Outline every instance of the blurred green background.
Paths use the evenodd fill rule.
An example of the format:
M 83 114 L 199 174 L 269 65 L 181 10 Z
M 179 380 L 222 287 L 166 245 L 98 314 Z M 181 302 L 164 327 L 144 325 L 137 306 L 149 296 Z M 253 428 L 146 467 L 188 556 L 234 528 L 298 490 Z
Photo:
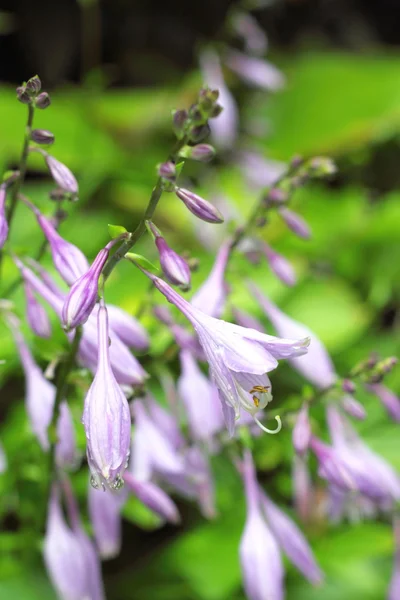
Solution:
M 308 325 L 324 341 L 341 375 L 374 350 L 383 356 L 399 354 L 400 235 L 400 52 L 387 26 L 389 8 L 374 22 L 370 10 L 359 3 L 341 3 L 333 25 L 319 2 L 278 2 L 253 12 L 272 37 L 268 58 L 288 77 L 285 89 L 274 95 L 251 91 L 230 74 L 227 80 L 238 102 L 243 123 L 250 117 L 267 125 L 268 133 L 251 141 L 244 132 L 237 147 L 254 146 L 266 157 L 285 162 L 295 154 L 332 156 L 338 164 L 338 175 L 328 182 L 312 183 L 296 193 L 293 206 L 309 222 L 314 234 L 308 243 L 294 237 L 273 217 L 262 235 L 294 264 L 299 282 L 289 290 L 275 280 L 265 263 L 253 268 L 238 257 L 228 275 L 232 290 L 229 302 L 263 317 L 246 289 L 246 277 L 253 279 L 290 315 Z M 35 126 L 52 130 L 57 140 L 51 152 L 74 171 L 80 184 L 80 202 L 68 207 L 69 217 L 61 227 L 62 234 L 92 258 L 109 239 L 107 223 L 121 224 L 132 230 L 141 215 L 155 181 L 157 163 L 165 159 L 172 144 L 171 109 L 189 106 L 203 82 L 195 56 L 201 44 L 221 42 L 228 3 L 219 3 L 214 13 L 208 3 L 196 8 L 169 1 L 160 13 L 158 4 L 82 2 L 63 3 L 46 13 L 46 3 L 38 2 L 36 20 L 27 18 L 28 5 L 2 6 L 0 25 L 2 54 L 12 62 L 3 68 L 0 92 L 0 164 L 2 172 L 18 164 L 27 109 L 15 99 L 15 85 L 37 72 L 51 95 L 52 107 L 36 113 Z M 183 516 L 181 527 L 158 527 L 158 523 L 132 499 L 125 508 L 124 541 L 121 556 L 103 565 L 108 599 L 117 600 L 243 600 L 237 550 L 244 523 L 245 510 L 240 481 L 225 455 L 212 462 L 216 478 L 219 518 L 206 523 L 193 504 L 177 500 Z M 9 459 L 9 470 L 0 477 L 0 599 L 47 600 L 56 598 L 43 569 L 40 553 L 44 514 L 42 474 L 45 462 L 27 424 L 23 406 L 23 379 L 14 345 L 4 325 L 0 323 L 1 367 L 0 436 Z M 393 544 L 390 523 L 383 521 L 334 526 L 316 517 L 306 531 L 326 576 L 325 586 L 314 590 L 287 564 L 287 599 L 376 600 L 384 599 L 392 567 Z M 210 199 L 223 193 L 244 218 L 258 194 L 246 184 L 231 156 L 221 154 L 212 166 L 192 165 L 184 171 L 191 187 Z M 291 463 L 293 456 L 288 430 L 277 436 L 261 436 L 254 444 L 261 479 L 269 493 L 291 512 Z M 200 267 L 194 278 L 194 289 L 204 280 L 213 261 L 213 253 L 205 251 L 194 235 L 193 223 L 175 196 L 164 194 L 155 219 L 173 247 L 200 259 Z M 376 399 L 361 391 L 358 398 L 365 404 L 369 418 L 359 427 L 365 440 L 400 470 L 399 433 Z M 107 300 L 136 311 L 146 299 L 148 286 L 144 278 L 128 265 L 120 264 L 107 284 Z M 31 214 L 20 205 L 12 233 L 12 245 L 20 254 L 35 252 L 43 240 Z M 47 194 L 52 187 L 39 156 L 31 156 L 25 192 L 48 215 L 53 208 Z M 284 363 L 272 376 L 277 407 L 304 391 L 305 382 Z M 64 347 L 63 335 L 52 314 L 55 334 L 51 341 L 42 341 L 25 331 L 42 366 Z M 152 335 L 152 354 L 159 355 L 171 340 L 147 309 L 142 316 Z M 72 477 L 85 513 L 86 473 L 83 469 Z M 84 444 L 80 419 L 82 393 L 78 392 L 71 402 L 82 449 Z M 6 287 L 17 276 L 13 264 L 5 259 L 2 286 Z M 138 249 L 152 260 L 157 255 L 147 238 Z M 399 368 L 386 381 L 393 390 L 400 392 Z M 318 408 L 313 415 L 316 429 L 323 433 L 323 410 Z M 20 291 L 15 294 L 16 309 L 23 316 L 23 298 Z M 138 36 L 142 24 L 152 32 Z M 179 365 L 172 361 L 171 369 L 175 376 Z M 187 38 L 176 40 L 186 27 Z M 37 36 L 47 25 L 48 36 Z M 42 263 L 52 266 L 47 255 Z

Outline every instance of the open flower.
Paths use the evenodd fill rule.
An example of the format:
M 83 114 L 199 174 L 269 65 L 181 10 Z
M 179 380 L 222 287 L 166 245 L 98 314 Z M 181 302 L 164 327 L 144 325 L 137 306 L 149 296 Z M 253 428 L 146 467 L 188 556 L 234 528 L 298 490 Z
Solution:
M 198 290 L 191 300 L 191 304 L 197 308 L 201 309 L 205 314 L 219 318 L 223 312 L 227 293 L 227 287 L 224 278 L 227 265 L 230 253 L 231 241 L 229 240 L 220 247 L 213 267 L 207 279 Z
M 239 418 L 241 408 L 249 412 L 260 427 L 270 433 L 275 433 L 281 429 L 280 420 L 277 416 L 278 426 L 276 430 L 269 430 L 260 423 L 256 415 L 258 411 L 263 409 L 272 399 L 270 382 L 266 373 L 277 367 L 279 358 L 288 358 L 305 354 L 310 339 L 306 338 L 301 340 L 283 339 L 268 335 L 252 329 L 248 329 L 206 315 L 186 301 L 166 283 L 152 274 L 146 272 L 161 293 L 184 314 L 194 327 L 210 367 L 210 373 L 219 391 L 222 407 L 229 431 L 233 433 L 234 421 Z

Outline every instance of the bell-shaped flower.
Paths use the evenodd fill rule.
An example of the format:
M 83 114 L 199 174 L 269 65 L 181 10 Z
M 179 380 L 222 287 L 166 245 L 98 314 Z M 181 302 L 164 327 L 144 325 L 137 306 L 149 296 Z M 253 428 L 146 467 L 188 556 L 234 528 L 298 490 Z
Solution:
M 224 279 L 225 272 L 230 254 L 231 242 L 229 239 L 220 247 L 213 267 L 208 277 L 191 299 L 191 304 L 206 314 L 213 317 L 219 318 L 223 312 L 227 294 L 227 286 Z
M 98 312 L 98 360 L 96 373 L 92 384 L 86 396 L 82 421 L 84 425 L 87 439 L 87 453 L 89 466 L 91 471 L 93 484 L 97 486 L 105 484 L 112 489 L 117 489 L 122 484 L 122 476 L 127 464 L 130 448 L 131 423 L 129 406 L 125 396 L 114 375 L 110 360 L 108 318 L 106 306 L 101 305 Z
M 169 246 L 159 230 L 151 221 L 147 221 L 146 224 L 154 239 L 159 255 L 160 264 L 163 272 L 167 280 L 171 283 L 180 287 L 184 290 L 189 290 L 191 283 L 191 275 L 189 266 L 186 260 L 178 254 Z
M 311 341 L 307 355 L 300 358 L 291 358 L 290 362 L 294 368 L 313 384 L 322 389 L 329 387 L 335 382 L 336 378 L 335 369 L 331 359 L 326 349 L 322 343 L 312 331 L 307 327 L 284 314 L 281 310 L 262 294 L 258 288 L 252 283 L 250 287 L 253 296 L 258 302 L 275 328 L 278 334 L 285 337 L 308 337 Z
M 218 54 L 211 50 L 207 50 L 200 55 L 200 66 L 205 83 L 211 88 L 219 91 L 218 103 L 222 106 L 223 110 L 217 119 L 213 119 L 211 126 L 211 130 L 212 136 L 217 146 L 223 149 L 231 149 L 237 137 L 239 124 L 239 116 L 237 104 L 225 82 Z
M 239 551 L 244 587 L 248 600 L 284 600 L 284 572 L 279 547 L 261 512 L 259 490 L 254 467 L 250 454 L 246 453 L 243 469 L 243 475 L 247 505 L 247 514 L 245 528 L 241 539 Z
M 8 223 L 6 215 L 6 208 L 5 204 L 6 200 L 6 184 L 3 183 L 0 187 L 0 250 L 4 245 L 8 236 Z
M 271 530 L 279 545 L 290 560 L 303 574 L 312 584 L 320 584 L 323 579 L 323 575 L 314 557 L 311 549 L 305 537 L 293 520 L 289 517 L 269 499 L 267 495 L 260 489 L 259 492 L 263 510 Z
M 149 337 L 147 332 L 138 320 L 121 308 L 111 304 L 107 304 L 107 307 L 109 315 L 109 324 L 111 329 L 125 345 L 140 351 L 144 351 L 148 350 L 149 344 Z
M 385 408 L 392 419 L 397 422 L 400 422 L 400 399 L 389 389 L 384 385 L 380 383 L 375 383 L 373 384 L 368 384 L 367 389 L 378 397 L 382 404 Z
M 283 256 L 274 250 L 267 244 L 263 242 L 261 248 L 273 273 L 286 285 L 291 286 L 295 285 L 297 278 L 293 268 L 289 261 Z
M 218 391 L 208 378 L 203 374 L 191 353 L 187 349 L 180 352 L 181 374 L 178 381 L 178 393 L 184 404 L 188 421 L 189 429 L 194 440 L 211 442 L 214 435 L 223 428 L 224 424 L 222 413 L 218 396 Z
M 175 504 L 167 494 L 158 486 L 152 482 L 135 479 L 132 473 L 126 472 L 124 475 L 125 482 L 129 490 L 142 502 L 151 510 L 160 516 L 164 520 L 174 523 L 179 523 L 180 519 L 178 510 Z
M 45 338 L 49 338 L 51 335 L 51 325 L 46 311 L 37 299 L 30 285 L 25 283 L 24 287 L 26 300 L 26 315 L 28 324 L 33 332 L 40 337 Z
M 288 358 L 301 355 L 307 351 L 308 339 L 295 340 L 291 339 L 282 339 L 238 326 L 206 315 L 186 301 L 165 282 L 153 275 L 146 272 L 161 293 L 184 314 L 194 327 L 210 367 L 210 373 L 219 391 L 223 409 L 230 422 L 240 416 L 240 407 L 249 412 L 260 426 L 265 429 L 255 414 L 264 408 L 272 398 L 270 391 L 271 385 L 266 373 L 276 368 L 279 358 Z M 278 418 L 278 430 L 282 427 Z
M 225 62 L 229 68 L 233 71 L 243 80 L 249 84 L 265 90 L 277 91 L 283 87 L 285 83 L 285 79 L 281 72 L 273 65 L 266 60 L 250 56 L 234 50 L 229 50 L 225 58 Z
M 69 292 L 65 300 L 62 311 L 62 319 L 63 327 L 68 331 L 85 323 L 94 309 L 98 296 L 98 288 L 100 275 L 109 255 L 109 244 L 99 252 L 87 272 L 76 280 L 71 287 Z
M 88 492 L 88 503 L 90 520 L 92 525 L 97 548 L 102 559 L 110 559 L 115 557 L 119 554 L 122 540 L 121 523 L 121 508 L 126 498 L 126 494 L 113 492 L 108 489 L 102 490 L 96 489 L 90 484 Z
M 68 242 L 62 238 L 48 219 L 42 215 L 38 209 L 31 203 L 25 199 L 25 202 L 34 213 L 39 224 L 50 246 L 53 262 L 56 269 L 67 284 L 72 285 L 76 280 L 87 272 L 89 268 L 89 264 L 83 253 L 74 245 Z
M 311 437 L 311 427 L 309 419 L 308 408 L 307 403 L 304 403 L 298 414 L 293 430 L 292 440 L 295 451 L 299 454 L 304 454 L 308 449 Z

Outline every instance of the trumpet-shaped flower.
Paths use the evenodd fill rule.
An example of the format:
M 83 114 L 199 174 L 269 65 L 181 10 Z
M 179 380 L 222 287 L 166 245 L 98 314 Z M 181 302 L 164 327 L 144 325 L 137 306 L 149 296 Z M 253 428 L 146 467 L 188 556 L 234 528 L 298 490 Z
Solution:
M 82 420 L 85 427 L 87 442 L 87 455 L 94 485 L 105 484 L 113 490 L 121 486 L 123 473 L 127 465 L 130 447 L 131 424 L 129 407 L 126 398 L 115 377 L 111 365 L 109 347 L 109 336 L 107 310 L 103 304 L 98 311 L 98 360 L 96 373 L 92 384 L 86 396 L 83 416 Z
M 257 423 L 264 429 L 256 415 L 258 411 L 263 409 L 272 399 L 270 391 L 271 385 L 266 373 L 276 368 L 279 358 L 288 358 L 305 354 L 310 339 L 295 340 L 279 338 L 248 329 L 208 316 L 186 301 L 165 282 L 153 275 L 146 272 L 161 293 L 184 314 L 194 327 L 210 367 L 210 373 L 219 391 L 223 409 L 228 416 L 229 421 L 239 417 L 241 408 L 249 412 Z M 274 432 L 281 429 L 279 418 L 278 428 Z
M 88 494 L 88 502 L 90 519 L 92 524 L 96 545 L 102 559 L 110 559 L 116 557 L 119 553 L 121 546 L 121 508 L 126 498 L 126 493 L 116 493 L 107 489 L 103 490 L 96 489 L 90 484 Z
M 206 314 L 210 316 L 219 318 L 223 312 L 227 293 L 227 287 L 224 278 L 226 268 L 230 253 L 231 242 L 229 240 L 221 246 L 212 269 L 207 279 L 191 299 L 191 304 Z

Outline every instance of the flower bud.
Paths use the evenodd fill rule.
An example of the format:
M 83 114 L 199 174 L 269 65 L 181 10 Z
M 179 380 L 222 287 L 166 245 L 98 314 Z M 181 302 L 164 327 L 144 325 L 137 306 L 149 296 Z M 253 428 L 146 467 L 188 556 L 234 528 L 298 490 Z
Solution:
M 41 81 L 38 75 L 33 76 L 35 77 L 30 78 L 26 84 L 26 91 L 33 96 L 35 96 L 40 92 L 41 88 Z
M 275 251 L 270 248 L 265 242 L 262 247 L 264 254 L 271 269 L 280 280 L 285 284 L 289 286 L 295 285 L 297 279 L 294 271 L 292 266 L 287 259 Z
M 184 136 L 185 132 L 185 128 L 188 116 L 187 110 L 175 110 L 173 113 L 173 129 L 175 134 L 178 139 L 180 139 Z
M 214 223 L 222 223 L 224 219 L 221 213 L 213 205 L 196 194 L 195 194 L 189 190 L 181 188 L 176 188 L 175 192 L 178 198 L 182 200 L 190 212 L 205 222 Z
M 31 138 L 35 143 L 43 145 L 49 145 L 54 143 L 55 138 L 53 133 L 47 130 L 41 129 L 34 129 L 31 133 Z
M 296 213 L 287 208 L 280 208 L 279 211 L 280 216 L 282 217 L 289 229 L 299 237 L 306 239 L 309 239 L 311 236 L 311 232 L 310 228 L 304 219 L 303 219 Z
M 283 190 L 279 188 L 272 188 L 268 193 L 265 199 L 266 202 L 269 203 L 277 204 L 281 204 L 285 203 L 288 199 L 288 193 Z
M 109 255 L 109 251 L 107 247 L 99 252 L 88 271 L 78 279 L 73 284 L 65 300 L 62 311 L 62 320 L 64 329 L 67 331 L 85 323 L 89 317 L 96 303 L 98 295 L 98 285 L 100 275 Z
M 59 187 L 67 192 L 74 194 L 78 194 L 78 184 L 75 177 L 68 167 L 56 159 L 52 155 L 45 154 L 45 158 L 47 166 L 50 172 L 52 177 Z
M 163 178 L 171 181 L 175 180 L 176 173 L 176 169 L 175 165 L 172 161 L 168 161 L 159 165 L 158 170 L 158 172 L 159 176 Z
M 26 104 L 30 104 L 31 102 L 31 97 L 27 90 L 26 91 L 26 86 L 20 86 L 16 88 L 17 98 L 21 103 Z
M 0 187 L 0 250 L 4 245 L 8 236 L 8 224 L 6 216 L 5 204 L 6 198 L 6 185 L 3 183 Z
M 49 94 L 46 92 L 41 92 L 36 98 L 35 104 L 37 108 L 41 109 L 45 109 L 51 104 L 51 100 Z
M 30 285 L 26 283 L 24 287 L 25 288 L 26 304 L 26 310 L 27 322 L 34 333 L 40 337 L 45 338 L 49 338 L 51 335 L 51 327 L 49 318 L 43 306 L 38 301 Z
M 191 276 L 189 267 L 187 263 L 183 258 L 170 248 L 158 229 L 151 221 L 147 221 L 147 225 L 154 237 L 159 254 L 160 263 L 164 274 L 168 281 L 173 284 L 179 286 L 184 290 L 190 289 Z
M 211 145 L 207 144 L 198 144 L 194 146 L 188 146 L 184 147 L 180 153 L 181 156 L 187 158 L 202 162 L 208 162 L 214 158 L 215 154 L 215 149 Z
M 341 400 L 341 404 L 346 413 L 355 418 L 359 420 L 364 420 L 366 417 L 366 413 L 365 409 L 361 403 L 356 400 L 352 395 L 346 394 Z
M 201 141 L 205 139 L 210 133 L 210 127 L 206 124 L 202 125 L 199 125 L 192 128 L 191 127 L 190 133 L 190 137 L 191 141 L 196 143 Z
M 127 471 L 124 476 L 125 482 L 132 493 L 151 510 L 157 514 L 163 519 L 176 524 L 180 522 L 180 516 L 177 508 L 175 504 L 171 499 L 160 487 L 149 481 L 143 481 L 134 478 L 132 474 Z

